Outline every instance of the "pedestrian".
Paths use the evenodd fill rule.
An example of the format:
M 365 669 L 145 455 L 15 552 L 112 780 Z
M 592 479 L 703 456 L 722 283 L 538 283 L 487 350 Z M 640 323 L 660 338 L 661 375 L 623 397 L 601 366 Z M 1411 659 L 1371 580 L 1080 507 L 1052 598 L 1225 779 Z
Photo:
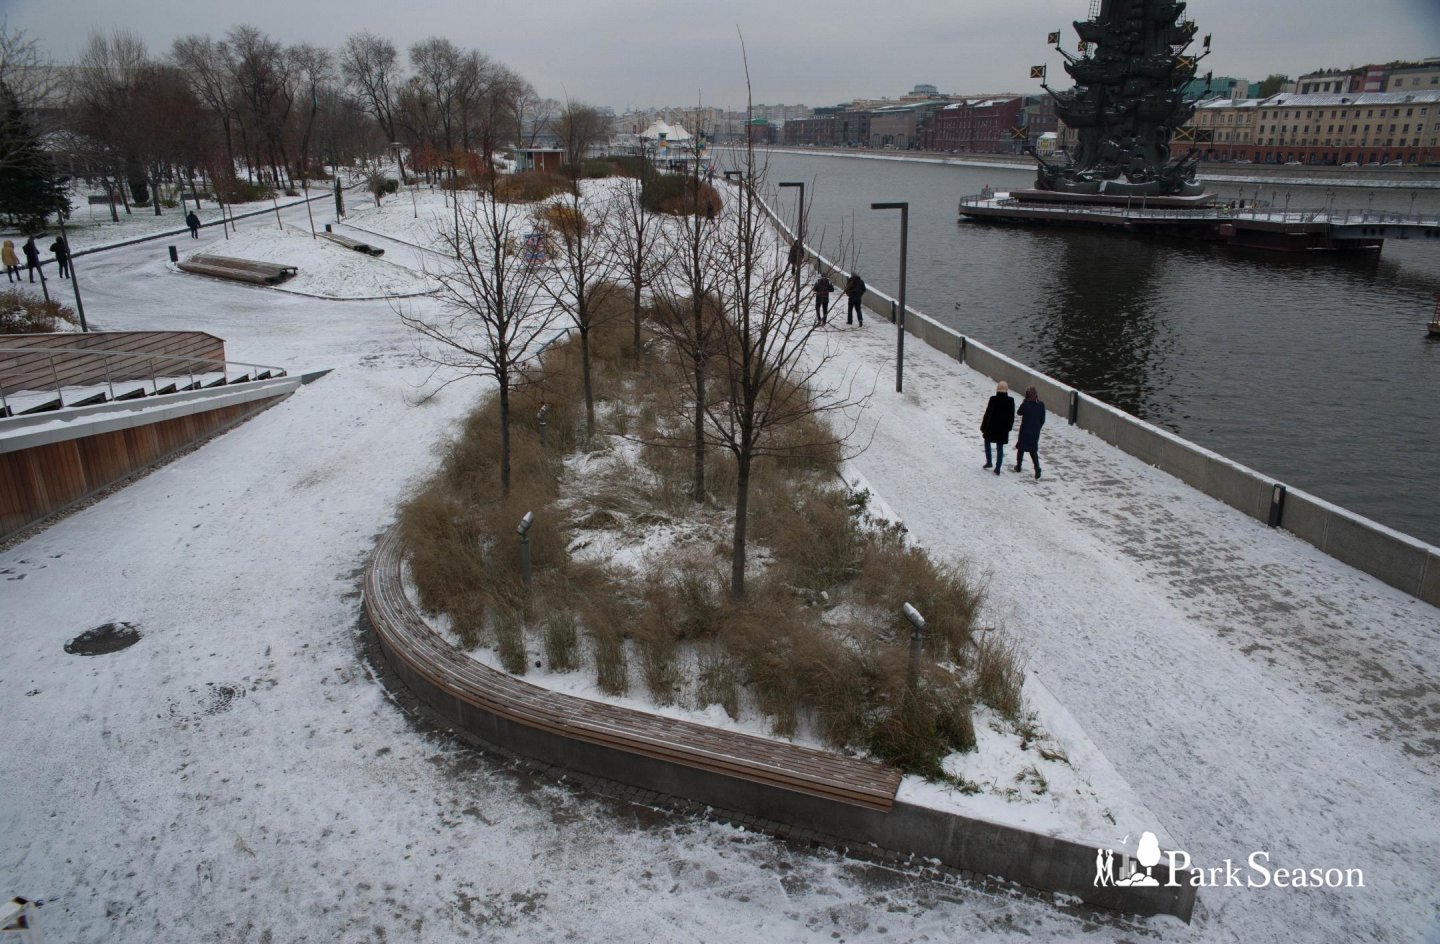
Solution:
M 0 247 L 0 260 L 3 264 L 9 282 L 21 282 L 18 257 L 12 240 L 6 239 Z
M 980 428 L 984 439 L 986 459 L 984 469 L 992 468 L 992 457 L 991 444 L 995 444 L 993 467 L 996 475 L 1000 475 L 1003 462 L 1003 450 L 1014 424 L 1015 412 L 1015 403 L 1008 393 L 1008 384 L 1001 380 L 997 385 L 997 392 L 989 399 Z
M 822 325 L 827 324 L 830 295 L 834 290 L 834 286 L 825 275 L 821 274 L 813 286 L 815 296 L 816 316 L 817 324 Z
M 793 242 L 788 254 L 788 261 L 791 268 L 798 270 L 804 259 L 804 248 L 802 242 L 797 238 Z
M 1015 471 L 1021 472 L 1025 453 L 1030 453 L 1034 467 L 1036 480 L 1041 477 L 1041 468 L 1038 458 L 1038 439 L 1046 418 L 1046 406 L 1039 400 L 1037 388 L 1033 385 L 1026 388 L 1023 401 L 1018 410 L 1020 425 L 1016 443 L 1017 459 Z
M 195 212 L 192 210 L 186 214 L 186 223 L 189 228 L 192 238 L 198 239 L 198 234 L 201 223 L 199 218 Z
M 35 279 L 35 272 L 40 269 L 39 249 L 32 234 L 22 246 L 22 251 L 26 259 L 26 267 L 29 280 L 33 285 Z M 41 274 L 42 282 L 44 278 L 42 270 Z
M 69 278 L 69 260 L 70 256 L 67 243 L 62 235 L 57 237 L 48 249 L 54 254 L 59 272 L 59 278 Z
M 856 273 L 852 273 L 848 278 L 845 284 L 844 291 L 848 299 L 847 316 L 847 325 L 852 323 L 852 318 L 858 318 L 859 327 L 863 327 L 863 302 L 866 286 L 862 278 Z

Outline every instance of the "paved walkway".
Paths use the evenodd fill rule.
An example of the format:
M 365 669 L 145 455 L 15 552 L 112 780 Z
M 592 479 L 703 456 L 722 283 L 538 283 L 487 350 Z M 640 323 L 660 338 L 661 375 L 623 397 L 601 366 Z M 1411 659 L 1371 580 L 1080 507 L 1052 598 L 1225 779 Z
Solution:
M 1201 929 L 1235 940 L 1278 940 L 1309 927 L 1326 939 L 1414 939 L 1436 926 L 1437 827 L 1432 812 L 1440 806 L 1440 611 L 1326 557 L 1288 534 L 1270 529 L 1050 416 L 1042 440 L 1043 479 L 1013 472 L 1013 455 L 999 478 L 984 469 L 978 425 L 993 383 L 909 338 L 903 396 L 893 392 L 894 326 L 872 319 L 863 331 L 836 326 L 830 373 L 879 378 L 862 431 L 875 430 L 872 447 L 854 461 L 923 543 L 943 556 L 974 566 L 989 582 L 988 612 L 1023 643 L 1037 671 L 1199 865 L 1214 866 L 1264 848 L 1278 867 L 1363 867 L 1365 890 L 1216 889 L 1201 893 Z

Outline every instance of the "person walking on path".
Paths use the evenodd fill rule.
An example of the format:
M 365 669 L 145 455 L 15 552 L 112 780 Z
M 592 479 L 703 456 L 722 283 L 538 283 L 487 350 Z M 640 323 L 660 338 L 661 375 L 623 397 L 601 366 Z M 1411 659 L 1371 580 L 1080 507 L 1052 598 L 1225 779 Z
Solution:
M 799 269 L 804 260 L 805 254 L 804 247 L 801 241 L 797 237 L 793 242 L 788 255 L 788 263 L 792 270 Z
M 989 399 L 980 428 L 984 439 L 986 459 L 984 469 L 992 468 L 992 457 L 991 444 L 996 444 L 993 464 L 995 475 L 1000 475 L 1003 462 L 1004 446 L 1014 425 L 1015 413 L 1015 403 L 1009 395 L 1007 382 L 1000 381 L 997 386 L 997 392 Z
M 863 309 L 862 305 L 866 287 L 862 278 L 856 273 L 852 273 L 848 278 L 844 287 L 844 292 L 848 299 L 847 314 L 847 325 L 852 323 L 852 318 L 858 319 L 859 326 L 863 328 Z
M 8 281 L 13 283 L 21 281 L 19 269 L 19 260 L 12 240 L 6 239 L 0 247 L 0 262 L 3 262 Z
M 836 289 L 825 275 L 821 274 L 813 286 L 813 290 L 815 295 L 816 319 L 817 324 L 822 325 L 827 324 L 830 295 Z
M 32 234 L 22 246 L 22 251 L 26 259 L 26 267 L 30 282 L 33 284 L 35 280 L 35 273 L 40 267 L 39 250 Z M 43 281 L 43 271 L 41 275 Z
M 59 277 L 63 279 L 69 277 L 69 260 L 70 256 L 68 246 L 63 236 L 58 236 L 48 249 L 54 254 L 59 272 Z
M 1032 385 L 1025 390 L 1024 399 L 1018 410 L 1020 425 L 1016 443 L 1017 459 L 1015 471 L 1021 472 L 1025 453 L 1030 453 L 1034 467 L 1034 477 L 1038 480 L 1041 476 L 1041 468 L 1038 458 L 1038 439 L 1046 418 L 1046 408 L 1039 399 L 1036 387 Z
M 186 216 L 186 223 L 189 228 L 192 238 L 199 239 L 198 234 L 201 223 L 196 213 L 192 209 Z

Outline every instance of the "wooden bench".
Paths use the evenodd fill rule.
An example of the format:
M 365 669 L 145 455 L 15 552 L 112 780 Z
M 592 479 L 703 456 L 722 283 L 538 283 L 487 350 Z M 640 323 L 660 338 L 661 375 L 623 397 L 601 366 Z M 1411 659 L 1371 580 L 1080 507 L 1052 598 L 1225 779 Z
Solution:
M 375 257 L 383 256 L 384 249 L 345 236 L 329 232 L 316 233 L 321 238 L 331 241 L 352 250 Z
M 272 285 L 280 283 L 296 274 L 299 270 L 294 266 L 228 257 L 207 255 L 197 255 L 177 264 L 184 271 L 255 284 Z
M 551 691 L 475 661 L 439 636 L 426 622 L 402 590 L 401 571 L 403 551 L 397 527 L 392 527 L 378 544 L 365 574 L 364 601 L 366 612 L 387 653 L 444 694 L 504 720 L 618 751 L 879 811 L 890 811 L 902 776 L 895 770 L 877 763 L 657 715 Z

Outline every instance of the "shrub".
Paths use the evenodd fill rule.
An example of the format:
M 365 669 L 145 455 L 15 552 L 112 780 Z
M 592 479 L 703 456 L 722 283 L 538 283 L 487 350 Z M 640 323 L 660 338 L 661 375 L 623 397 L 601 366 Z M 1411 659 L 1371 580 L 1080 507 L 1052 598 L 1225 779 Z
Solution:
M 219 197 L 229 204 L 254 202 L 269 199 L 274 193 L 273 189 L 265 185 L 232 178 L 215 181 L 215 189 Z
M 50 333 L 61 329 L 63 325 L 77 325 L 78 321 L 73 310 L 63 306 L 54 300 L 46 301 L 32 297 L 20 291 L 12 289 L 0 292 L 0 334 Z
M 722 202 L 718 194 L 711 185 L 703 181 L 696 182 L 692 176 L 684 174 L 653 173 L 645 179 L 642 201 L 647 210 L 674 215 L 703 214 L 720 211 Z
M 497 176 L 494 187 L 496 199 L 505 203 L 534 203 L 559 193 L 572 193 L 570 181 L 561 175 L 539 171 L 523 171 L 513 174 Z
M 996 632 L 982 633 L 975 646 L 973 671 L 976 698 L 1007 719 L 1015 720 L 1020 715 L 1023 674 L 1018 646 Z
M 542 640 L 548 666 L 553 672 L 573 672 L 579 665 L 577 648 L 579 639 L 576 618 L 568 609 L 547 614 L 542 625 Z
M 528 668 L 528 663 L 524 632 L 524 617 L 522 612 L 511 608 L 504 608 L 495 614 L 495 630 L 497 651 L 502 667 L 508 672 L 515 675 L 525 675 Z
M 971 713 L 971 706 L 962 689 L 944 673 L 934 672 L 918 681 L 914 693 L 898 687 L 889 691 L 890 701 L 884 713 L 872 726 L 869 742 L 871 752 L 903 771 L 935 779 L 946 777 L 940 761 L 951 752 L 972 750 L 976 744 Z

